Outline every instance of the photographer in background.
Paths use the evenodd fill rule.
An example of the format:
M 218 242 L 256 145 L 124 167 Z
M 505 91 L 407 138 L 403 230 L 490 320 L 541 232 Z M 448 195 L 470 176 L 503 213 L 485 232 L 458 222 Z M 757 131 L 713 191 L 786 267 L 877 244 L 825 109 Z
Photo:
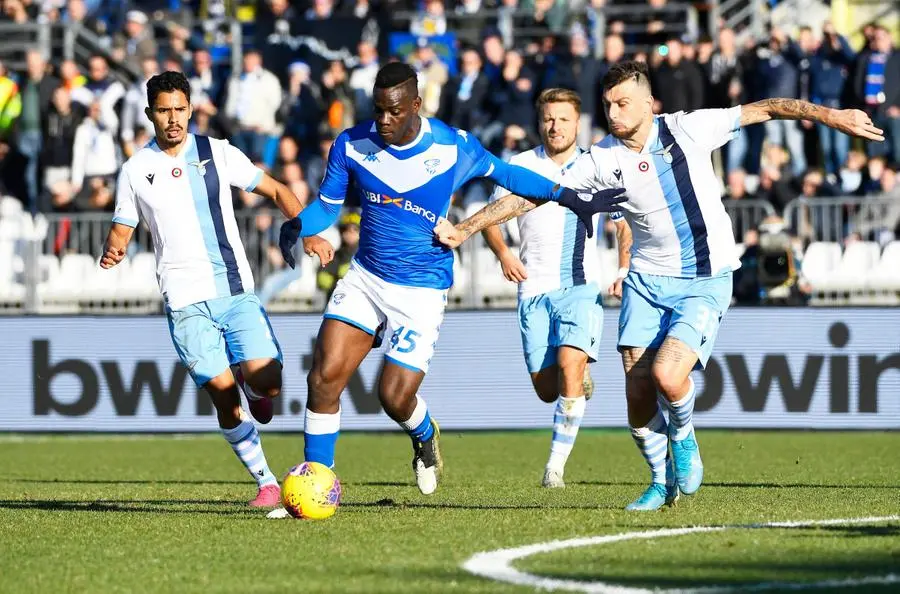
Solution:
M 787 231 L 784 220 L 776 216 L 769 216 L 761 223 L 758 232 L 750 231 L 744 236 L 746 248 L 741 258 L 741 266 L 734 274 L 734 296 L 738 305 L 776 305 L 797 306 L 808 305 L 811 290 L 801 273 L 801 260 L 793 239 Z

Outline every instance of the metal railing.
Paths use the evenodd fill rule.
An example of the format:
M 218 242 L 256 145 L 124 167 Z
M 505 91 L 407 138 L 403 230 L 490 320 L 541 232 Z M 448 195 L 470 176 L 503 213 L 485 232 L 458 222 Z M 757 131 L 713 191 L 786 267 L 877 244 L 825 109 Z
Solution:
M 900 223 L 900 194 L 895 193 L 880 196 L 864 197 L 850 196 L 834 197 L 796 198 L 783 209 L 785 222 L 794 234 L 807 241 L 843 242 L 850 234 L 857 234 L 861 240 L 883 242 L 885 237 L 892 236 Z

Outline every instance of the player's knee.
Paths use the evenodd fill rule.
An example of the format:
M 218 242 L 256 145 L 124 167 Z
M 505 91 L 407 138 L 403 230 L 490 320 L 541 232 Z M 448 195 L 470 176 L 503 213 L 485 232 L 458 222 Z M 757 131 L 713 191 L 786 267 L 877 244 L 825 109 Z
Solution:
M 311 401 L 318 403 L 322 403 L 339 398 L 342 387 L 340 384 L 340 367 L 336 365 L 327 365 L 322 364 L 313 366 L 307 377 L 308 396 Z
M 270 399 L 278 397 L 281 393 L 282 385 L 280 375 L 276 378 L 268 378 L 254 382 L 250 382 L 250 386 L 254 393 L 260 396 L 263 396 Z
M 546 386 L 535 386 L 536 393 L 540 400 L 547 403 L 551 403 L 555 402 L 558 398 L 558 390 L 555 385 L 551 388 Z
M 555 369 L 545 369 L 538 372 L 532 373 L 532 381 L 535 392 L 540 400 L 547 403 L 552 403 L 557 400 L 559 393 L 559 384 L 557 374 Z
M 652 380 L 658 391 L 668 398 L 676 398 L 681 395 L 682 386 L 686 378 L 679 377 L 676 371 L 669 366 L 661 364 L 655 364 L 651 371 Z

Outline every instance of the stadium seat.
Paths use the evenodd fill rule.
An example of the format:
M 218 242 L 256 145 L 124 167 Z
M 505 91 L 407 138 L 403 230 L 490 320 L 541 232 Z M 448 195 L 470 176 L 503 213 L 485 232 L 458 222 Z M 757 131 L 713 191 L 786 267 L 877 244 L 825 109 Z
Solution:
M 19 239 L 22 234 L 22 224 L 21 220 L 25 217 L 21 216 L 5 217 L 0 218 L 0 242 L 7 241 L 14 241 Z
M 0 197 L 0 219 L 13 218 L 20 216 L 23 211 L 23 205 L 18 199 L 8 196 Z
M 868 288 L 875 290 L 900 291 L 900 241 L 891 241 L 884 249 L 878 262 L 870 272 L 868 278 Z
M 150 252 L 139 252 L 130 259 L 130 268 L 125 276 L 121 277 L 121 296 L 136 299 L 154 299 L 160 296 L 156 274 L 156 262 L 154 254 Z
M 827 285 L 833 291 L 851 291 L 865 289 L 870 271 L 878 262 L 880 250 L 876 242 L 853 242 L 846 247 L 840 262 Z
M 63 255 L 59 264 L 59 271 L 52 283 L 48 283 L 45 293 L 45 298 L 60 301 L 77 299 L 84 289 L 92 268 L 96 264 L 90 255 L 72 253 Z
M 828 290 L 832 275 L 841 260 L 841 250 L 839 244 L 832 242 L 813 242 L 808 247 L 803 257 L 802 268 L 803 274 L 815 290 Z

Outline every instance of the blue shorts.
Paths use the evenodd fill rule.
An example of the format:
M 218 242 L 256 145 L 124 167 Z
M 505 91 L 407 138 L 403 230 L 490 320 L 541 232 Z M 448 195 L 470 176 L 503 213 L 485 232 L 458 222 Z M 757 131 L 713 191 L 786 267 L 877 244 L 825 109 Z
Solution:
M 177 310 L 166 309 L 172 341 L 181 360 L 198 386 L 202 386 L 228 369 L 230 365 L 256 359 L 274 359 L 282 363 L 282 353 L 266 313 L 255 294 L 245 293 L 238 295 L 219 298 L 196 303 Z
M 728 271 L 712 277 L 698 278 L 681 278 L 629 272 L 623 283 L 622 307 L 620 312 L 618 345 L 620 350 L 625 347 L 659 348 L 668 335 L 676 338 L 688 345 L 698 356 L 699 360 L 695 369 L 703 368 L 709 360 L 721 320 L 730 305 L 732 294 L 732 272 Z
M 587 354 L 591 362 L 596 361 L 602 332 L 603 312 L 599 287 L 594 283 L 558 290 L 520 300 L 518 307 L 519 324 L 527 368 L 530 373 L 534 373 L 557 363 L 557 352 L 560 346 L 570 346 L 581 350 Z

